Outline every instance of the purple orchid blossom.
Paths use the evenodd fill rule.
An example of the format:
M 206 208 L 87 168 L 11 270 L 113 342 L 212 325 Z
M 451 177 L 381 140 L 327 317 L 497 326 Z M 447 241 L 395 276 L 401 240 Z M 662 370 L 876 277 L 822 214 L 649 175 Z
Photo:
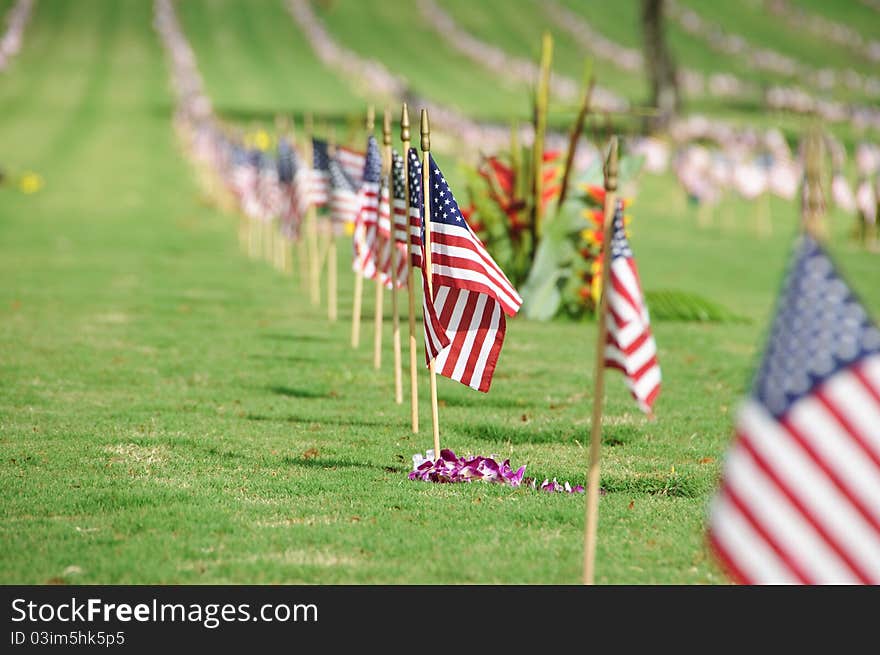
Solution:
M 520 487 L 524 480 L 526 465 L 514 470 L 508 458 L 499 464 L 496 455 L 488 456 L 458 457 L 452 450 L 445 449 L 440 452 L 439 457 L 435 458 L 433 451 L 428 451 L 424 456 L 420 453 L 413 456 L 413 469 L 409 474 L 409 479 L 438 483 L 455 483 L 479 481 L 503 484 L 514 487 Z M 538 487 L 533 479 L 529 484 L 533 488 L 550 492 L 583 493 L 584 489 L 582 485 L 571 486 L 568 482 L 560 483 L 554 478 L 552 482 L 546 480 Z

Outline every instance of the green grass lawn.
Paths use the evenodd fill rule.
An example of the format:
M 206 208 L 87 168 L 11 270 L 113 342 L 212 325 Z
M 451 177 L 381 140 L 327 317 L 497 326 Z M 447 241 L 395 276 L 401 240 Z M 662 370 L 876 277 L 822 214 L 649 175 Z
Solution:
M 389 320 L 386 324 L 384 369 L 372 370 L 372 322 L 365 318 L 361 350 L 348 347 L 352 277 L 341 257 L 340 322 L 329 325 L 323 308 L 312 308 L 297 281 L 241 254 L 235 237 L 237 220 L 206 202 L 171 130 L 171 98 L 166 61 L 152 26 L 152 7 L 142 0 L 38 2 L 21 55 L 0 81 L 0 165 L 11 170 L 35 169 L 47 180 L 44 190 L 28 197 L 9 185 L 0 187 L 0 385 L 0 583 L 578 583 L 581 571 L 585 498 L 479 485 L 440 486 L 407 481 L 411 455 L 431 446 L 426 373 L 421 372 L 422 433 L 410 435 L 408 407 L 393 404 Z M 702 230 L 670 177 L 643 178 L 634 207 L 633 242 L 645 288 L 696 291 L 749 318 L 736 324 L 655 323 L 664 383 L 654 423 L 640 416 L 617 373 L 609 372 L 600 511 L 597 580 L 603 583 L 723 583 L 703 543 L 705 513 L 731 433 L 733 413 L 746 388 L 763 338 L 796 224 L 795 205 L 773 200 L 774 236 L 756 239 L 751 205 L 730 200 Z M 486 396 L 440 378 L 442 443 L 458 452 L 503 455 L 535 477 L 585 482 L 595 333 L 593 324 L 537 323 L 511 320 L 492 391 Z M 253 118 L 288 109 L 355 112 L 362 101 L 337 78 L 319 69 L 283 10 L 268 2 L 243 13 L 238 3 L 178 2 L 211 93 L 220 107 Z M 847 244 L 845 218 L 832 213 L 833 251 L 871 311 L 879 311 L 878 260 Z M 364 317 L 372 316 L 372 289 L 366 287 Z M 458 81 L 440 79 L 441 99 Z

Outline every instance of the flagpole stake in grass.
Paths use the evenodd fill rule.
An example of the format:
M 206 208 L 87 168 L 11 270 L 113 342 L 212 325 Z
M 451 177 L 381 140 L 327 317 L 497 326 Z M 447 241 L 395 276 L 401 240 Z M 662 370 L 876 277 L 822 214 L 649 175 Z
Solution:
M 392 288 L 392 332 L 395 401 L 398 405 L 403 403 L 402 381 L 400 324 L 398 286 L 399 251 L 397 246 L 396 225 L 393 208 L 389 208 L 391 223 L 390 237 Z M 391 118 L 390 108 L 386 107 L 383 118 L 383 161 L 386 178 L 390 194 L 392 185 L 391 181 L 392 171 L 392 147 Z
M 310 298 L 312 305 L 318 305 L 320 301 L 320 262 L 318 241 L 316 209 L 314 203 L 310 202 L 308 207 L 307 220 L 308 254 L 309 258 L 309 278 Z M 305 163 L 311 176 L 313 173 L 314 162 L 313 151 L 313 138 L 314 126 L 311 114 L 306 114 L 306 120 L 304 152 Z
M 618 177 L 618 146 L 617 137 L 612 135 L 604 168 L 605 199 L 603 221 L 603 227 L 602 288 L 599 305 L 597 309 L 597 336 L 595 358 L 593 404 L 591 427 L 590 455 L 587 482 L 584 563 L 584 584 L 591 586 L 594 582 L 594 570 L 598 513 L 598 505 L 603 404 L 604 400 L 605 343 L 607 336 L 606 316 L 607 310 L 607 290 L 610 260 L 608 249 L 611 238 L 611 229 L 615 208 Z
M 383 116 L 383 164 L 386 183 L 389 191 L 389 208 L 390 230 L 389 242 L 390 254 L 392 309 L 392 338 L 393 354 L 394 396 L 396 404 L 403 404 L 400 325 L 399 306 L 398 283 L 399 252 L 396 240 L 396 220 L 391 198 L 392 180 L 392 143 L 391 110 L 386 106 Z
M 426 109 L 421 109 L 421 147 L 423 159 L 422 168 L 423 200 L 424 205 L 423 210 L 422 224 L 424 229 L 424 248 L 425 258 L 424 265 L 427 272 L 427 282 L 428 292 L 433 299 L 433 273 L 431 257 L 431 200 L 430 177 L 430 128 L 428 114 Z M 439 457 L 440 451 L 439 416 L 436 379 L 435 360 L 431 359 L 429 363 L 430 394 L 431 402 L 434 451 L 435 457 Z M 427 321 L 429 317 L 423 316 L 423 320 Z
M 328 318 L 330 322 L 336 322 L 338 318 L 337 246 L 332 218 L 328 222 L 328 242 L 327 265 L 327 284 Z M 328 155 L 330 159 L 334 158 L 336 154 L 336 148 L 335 129 L 331 127 L 328 137 Z
M 360 341 L 360 328 L 362 308 L 363 284 L 363 277 L 360 272 L 355 271 L 352 323 L 351 346 L 358 349 Z M 371 104 L 367 109 L 366 128 L 368 135 L 373 132 L 375 116 L 374 108 Z
M 805 162 L 804 187 L 801 200 L 802 229 L 808 234 L 818 241 L 822 241 L 825 235 L 822 219 L 825 212 L 825 201 L 821 183 L 821 171 L 822 143 L 819 128 L 815 128 L 808 134 L 805 145 Z
M 407 200 L 406 223 L 406 255 L 409 259 L 407 279 L 410 373 L 410 386 L 412 433 L 418 433 L 419 429 L 418 402 L 418 386 L 417 349 L 415 327 L 415 293 L 414 286 L 415 272 L 412 263 L 412 237 L 409 222 L 409 200 L 410 196 L 409 175 L 409 152 L 411 140 L 410 129 L 410 123 L 407 104 L 403 102 L 400 123 L 400 130 L 403 152 L 404 177 L 405 181 L 405 196 Z
M 390 147 L 390 115 L 387 107 L 383 113 L 383 123 L 382 128 L 383 134 L 382 167 L 379 195 L 379 215 L 377 215 L 376 244 L 376 254 L 377 268 L 375 281 L 376 285 L 374 309 L 375 309 L 374 322 L 374 367 L 377 371 L 381 368 L 383 323 L 384 313 L 383 305 L 384 299 L 384 282 L 379 265 L 382 251 L 381 236 L 381 220 L 382 190 L 387 177 L 388 166 L 386 161 L 390 156 L 386 158 L 386 152 Z

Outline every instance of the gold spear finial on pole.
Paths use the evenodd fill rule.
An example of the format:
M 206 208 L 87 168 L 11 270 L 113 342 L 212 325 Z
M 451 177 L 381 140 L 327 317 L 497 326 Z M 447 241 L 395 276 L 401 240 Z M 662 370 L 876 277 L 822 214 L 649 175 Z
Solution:
M 403 102 L 402 105 L 402 109 L 400 122 L 401 134 L 401 141 L 405 143 L 410 142 L 410 124 L 407 103 Z
M 374 131 L 375 119 L 375 110 L 373 105 L 369 105 L 367 110 L 366 127 L 367 131 L 370 132 Z
M 424 152 L 429 152 L 431 144 L 430 141 L 430 127 L 427 109 L 422 109 L 420 119 L 421 141 L 421 150 Z

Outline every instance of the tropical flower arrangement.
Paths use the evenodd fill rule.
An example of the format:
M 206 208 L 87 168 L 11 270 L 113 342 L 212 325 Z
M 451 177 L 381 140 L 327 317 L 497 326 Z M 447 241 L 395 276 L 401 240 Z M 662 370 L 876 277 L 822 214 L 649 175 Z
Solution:
M 568 196 L 556 215 L 548 219 L 526 279 L 519 289 L 524 301 L 523 313 L 532 320 L 547 320 L 559 316 L 578 318 L 592 317 L 598 304 L 601 291 L 602 254 L 603 246 L 603 212 L 605 196 L 600 166 L 596 164 L 570 186 Z M 634 177 L 641 168 L 643 157 L 628 155 L 620 159 L 619 176 L 621 186 Z M 624 209 L 631 207 L 632 199 L 623 197 Z M 630 225 L 631 217 L 626 213 L 624 219 L 625 225 Z

